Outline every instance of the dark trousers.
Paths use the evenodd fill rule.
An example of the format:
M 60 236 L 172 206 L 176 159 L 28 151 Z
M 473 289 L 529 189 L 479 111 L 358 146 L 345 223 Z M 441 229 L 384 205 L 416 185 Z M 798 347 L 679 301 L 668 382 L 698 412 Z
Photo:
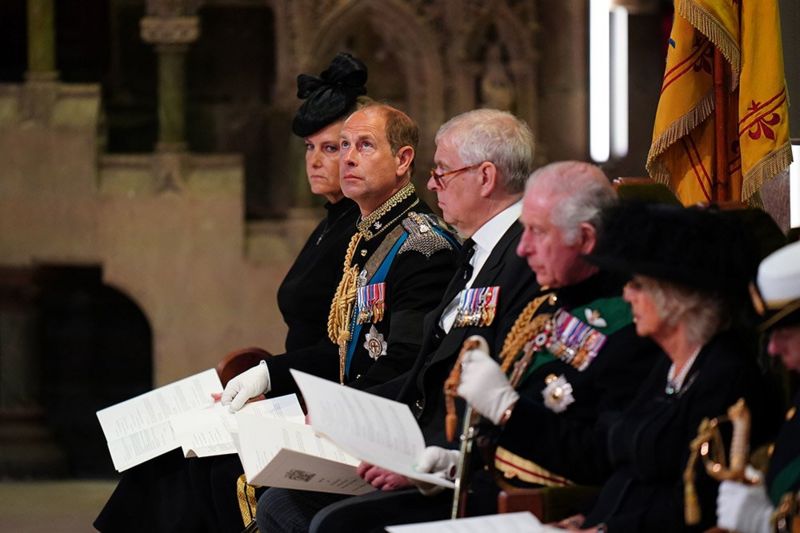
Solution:
M 385 526 L 445 519 L 449 517 L 452 492 L 447 490 L 433 497 L 423 496 L 416 488 L 385 492 L 377 491 L 361 496 L 349 496 L 294 490 L 271 488 L 262 495 L 258 502 L 257 519 L 259 530 L 266 533 L 320 533 L 383 532 Z

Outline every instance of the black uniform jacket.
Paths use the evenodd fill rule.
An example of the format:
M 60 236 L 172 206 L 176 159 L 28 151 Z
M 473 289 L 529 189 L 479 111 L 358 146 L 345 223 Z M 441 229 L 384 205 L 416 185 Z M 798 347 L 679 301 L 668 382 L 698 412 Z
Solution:
M 665 354 L 644 382 L 628 408 L 622 413 L 605 412 L 594 425 L 559 417 L 539 403 L 521 397 L 503 431 L 503 445 L 519 454 L 533 458 L 541 465 L 581 483 L 603 483 L 601 492 L 583 527 L 605 523 L 610 531 L 680 531 L 688 529 L 683 520 L 684 508 L 682 473 L 689 454 L 689 446 L 702 419 L 722 415 L 739 397 L 744 397 L 753 415 L 752 440 L 754 446 L 768 438 L 773 425 L 765 422 L 770 420 L 766 382 L 754 359 L 731 334 L 719 334 L 701 349 L 679 393 L 666 393 L 667 375 L 671 363 Z M 703 531 L 715 523 L 716 484 L 698 468 L 696 485 L 702 512 L 702 521 L 696 528 Z
M 334 204 L 326 203 L 327 215 L 312 232 L 280 285 L 277 295 L 278 307 L 288 328 L 285 344 L 286 351 L 290 352 L 312 345 L 327 338 L 327 322 L 331 301 L 342 273 L 342 261 L 351 238 L 355 232 L 360 213 L 358 206 L 349 198 L 343 198 Z
M 405 229 L 397 234 L 392 231 L 407 220 L 411 212 L 428 215 L 432 212 L 414 193 L 391 208 L 372 224 L 361 240 L 352 259 L 352 264 L 363 268 L 380 247 L 393 235 L 399 238 L 406 234 L 406 240 L 392 260 L 385 278 L 385 314 L 380 322 L 363 324 L 357 337 L 349 342 L 356 344 L 344 383 L 359 388 L 364 388 L 393 379 L 408 370 L 412 365 L 419 350 L 422 336 L 422 324 L 425 314 L 438 304 L 447 285 L 455 270 L 458 246 L 454 237 L 436 225 L 434 231 L 411 235 Z M 289 371 L 292 367 L 337 382 L 339 378 L 339 360 L 338 347 L 326 337 L 312 346 L 271 358 L 267 361 L 271 380 L 270 396 L 277 396 L 298 391 Z M 373 359 L 363 344 L 372 324 L 387 345 L 386 354 Z M 437 237 L 446 239 L 448 245 L 428 255 L 426 251 L 426 239 Z
M 776 441 L 773 454 L 770 460 L 766 478 L 766 486 L 771 500 L 776 507 L 786 492 L 796 492 L 800 490 L 800 392 L 795 397 L 792 406 L 787 414 L 786 421 L 781 428 Z
M 444 426 L 445 412 L 443 386 L 460 352 L 463 343 L 470 335 L 482 335 L 492 347 L 501 335 L 496 332 L 506 316 L 516 313 L 538 290 L 534 275 L 524 260 L 516 256 L 516 247 L 522 232 L 521 226 L 515 223 L 507 230 L 494 247 L 472 284 L 473 288 L 496 286 L 500 287 L 499 301 L 495 318 L 491 325 L 480 327 L 452 327 L 446 336 L 438 325 L 445 308 L 464 287 L 465 281 L 461 276 L 454 277 L 438 306 L 425 317 L 422 347 L 410 372 L 370 391 L 408 404 L 416 417 L 428 445 L 454 447 L 459 444 L 446 442 Z M 459 423 L 462 419 L 463 402 L 459 397 L 457 404 Z
M 587 367 L 581 370 L 547 353 L 536 354 L 529 367 L 528 373 L 518 386 L 518 391 L 524 401 L 542 405 L 544 401 L 543 391 L 553 377 L 560 377 L 571 386 L 573 401 L 556 415 L 561 418 L 593 424 L 604 411 L 619 411 L 626 407 L 636 393 L 643 379 L 647 376 L 659 359 L 661 351 L 652 341 L 637 336 L 628 304 L 620 299 L 622 282 L 617 276 L 600 272 L 579 283 L 556 290 L 557 301 L 544 303 L 533 316 L 545 313 L 551 314 L 558 310 L 573 312 L 583 321 L 585 314 L 577 311 L 585 307 L 596 310 L 608 328 L 593 326 L 605 335 L 605 342 Z M 540 471 L 541 464 L 534 458 L 518 453 L 517 435 L 510 436 L 504 429 L 498 439 L 495 466 L 511 482 L 519 485 L 562 484 L 565 473 L 548 469 Z M 534 426 L 529 426 L 524 439 L 538 439 L 542 430 Z
M 521 395 L 539 402 L 543 401 L 542 391 L 545 387 L 548 376 L 563 376 L 572 387 L 574 400 L 562 414 L 571 419 L 595 420 L 600 411 L 624 409 L 636 393 L 642 380 L 648 375 L 658 360 L 661 351 L 652 341 L 639 337 L 636 333 L 632 318 L 624 317 L 624 325 L 606 336 L 605 344 L 586 369 L 580 370 L 557 359 L 538 365 L 535 359 L 533 365 L 534 369 L 524 379 L 518 388 Z M 554 307 L 569 311 L 595 302 L 613 301 L 629 310 L 629 305 L 621 301 L 622 281 L 612 274 L 600 272 L 579 283 L 556 290 L 558 299 L 555 306 L 542 306 L 538 312 L 553 312 Z

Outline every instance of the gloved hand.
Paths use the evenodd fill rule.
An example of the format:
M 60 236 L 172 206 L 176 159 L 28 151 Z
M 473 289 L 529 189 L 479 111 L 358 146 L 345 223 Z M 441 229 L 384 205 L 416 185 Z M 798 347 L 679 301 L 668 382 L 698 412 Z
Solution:
M 251 368 L 231 379 L 223 390 L 221 401 L 222 405 L 229 405 L 229 411 L 233 413 L 241 409 L 248 400 L 270 390 L 270 377 L 266 361 L 262 360 L 258 365 Z
M 762 485 L 746 485 L 741 483 L 729 481 L 724 481 L 720 484 L 717 502 L 717 525 L 722 528 L 740 533 L 767 533 L 771 532 L 770 519 L 774 509 Z
M 436 446 L 429 446 L 424 449 L 418 457 L 414 468 L 419 472 L 430 473 L 451 481 L 455 479 L 456 471 L 460 455 L 459 450 L 446 449 Z M 442 491 L 445 487 L 416 480 L 411 480 L 417 487 L 423 495 L 430 496 L 434 495 Z
M 471 350 L 465 353 L 462 362 L 461 380 L 457 392 L 463 398 L 477 411 L 496 425 L 500 422 L 503 413 L 518 400 L 519 395 L 510 384 L 506 376 L 499 366 L 489 355 L 485 340 L 480 348 Z
M 455 479 L 456 469 L 460 455 L 460 451 L 453 449 L 447 449 L 436 446 L 427 446 L 416 459 L 415 470 L 425 473 L 430 473 L 451 481 Z

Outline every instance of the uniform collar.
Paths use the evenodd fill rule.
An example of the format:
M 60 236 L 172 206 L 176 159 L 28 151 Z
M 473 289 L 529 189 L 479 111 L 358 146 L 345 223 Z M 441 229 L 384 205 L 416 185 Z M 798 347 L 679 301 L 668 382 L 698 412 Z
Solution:
M 406 212 L 419 203 L 419 200 L 415 193 L 415 189 L 413 184 L 409 183 L 398 191 L 374 211 L 365 217 L 361 218 L 357 225 L 359 231 L 365 240 L 369 240 L 385 231 L 389 228 L 394 226 L 396 221 L 400 220 Z

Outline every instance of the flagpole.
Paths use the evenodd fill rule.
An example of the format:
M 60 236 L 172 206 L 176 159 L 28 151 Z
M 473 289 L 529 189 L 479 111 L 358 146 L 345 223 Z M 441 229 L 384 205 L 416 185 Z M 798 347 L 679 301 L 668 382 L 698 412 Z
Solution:
M 711 195 L 712 201 L 718 203 L 732 200 L 730 186 L 730 177 L 728 173 L 727 148 L 727 116 L 728 98 L 725 83 L 725 60 L 719 48 L 715 46 L 714 51 L 713 77 L 714 91 L 715 151 L 715 176 L 712 182 L 712 191 Z

